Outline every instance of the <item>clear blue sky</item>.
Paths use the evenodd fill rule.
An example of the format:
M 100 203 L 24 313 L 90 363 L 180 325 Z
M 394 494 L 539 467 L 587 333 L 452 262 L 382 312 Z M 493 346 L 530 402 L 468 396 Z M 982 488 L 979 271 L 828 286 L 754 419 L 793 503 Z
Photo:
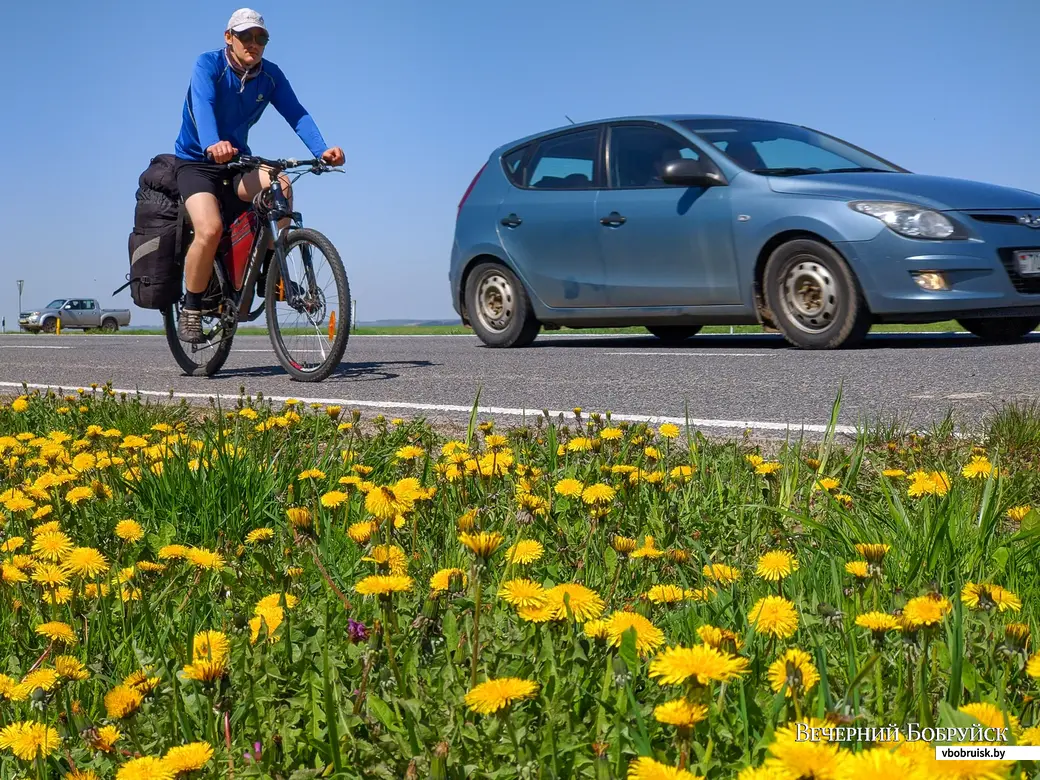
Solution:
M 1040 191 L 1040 98 L 1037 89 L 1036 35 L 1040 27 L 1039 0 L 910 0 L 893 3 L 857 3 L 828 0 L 732 0 L 720 3 L 668 0 L 529 0 L 522 2 L 380 0 L 256 2 L 273 35 L 265 56 L 282 67 L 329 142 L 345 148 L 348 176 L 306 177 L 296 191 L 305 222 L 327 233 L 342 251 L 361 320 L 396 317 L 436 318 L 453 316 L 446 280 L 457 201 L 490 150 L 502 142 L 567 122 L 643 112 L 722 112 L 806 123 L 849 140 L 917 172 L 961 176 Z M 172 151 L 191 69 L 198 53 L 222 46 L 222 30 L 238 1 L 174 0 L 79 2 L 9 0 L 0 11 L 8 73 L 0 143 L 6 161 L 0 222 L 5 243 L 0 278 L 0 311 L 16 329 L 17 278 L 25 278 L 24 309 L 60 295 L 97 296 L 106 307 L 131 305 L 128 292 L 109 294 L 124 281 L 137 178 L 152 155 Z M 302 157 L 307 150 L 273 109 L 269 109 L 249 138 L 255 154 Z M 157 322 L 156 313 L 133 309 L 135 323 Z

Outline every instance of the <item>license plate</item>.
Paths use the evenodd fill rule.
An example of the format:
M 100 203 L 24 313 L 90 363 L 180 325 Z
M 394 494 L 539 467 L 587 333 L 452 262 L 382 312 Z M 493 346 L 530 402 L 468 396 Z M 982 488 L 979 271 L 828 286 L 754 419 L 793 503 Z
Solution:
M 1019 251 L 1015 253 L 1016 267 L 1019 274 L 1025 276 L 1040 275 L 1040 251 Z

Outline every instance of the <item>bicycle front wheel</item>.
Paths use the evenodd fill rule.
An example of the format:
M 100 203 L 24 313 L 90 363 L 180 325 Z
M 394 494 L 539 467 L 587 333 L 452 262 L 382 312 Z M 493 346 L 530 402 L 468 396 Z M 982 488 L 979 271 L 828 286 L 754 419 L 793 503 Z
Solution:
M 279 362 L 294 380 L 308 382 L 322 381 L 330 375 L 341 362 L 348 341 L 351 318 L 351 299 L 346 273 L 338 252 L 329 239 L 319 232 L 308 228 L 291 230 L 287 239 L 286 256 L 289 278 L 284 280 L 278 260 L 273 258 L 269 267 L 265 293 L 267 324 L 272 345 Z

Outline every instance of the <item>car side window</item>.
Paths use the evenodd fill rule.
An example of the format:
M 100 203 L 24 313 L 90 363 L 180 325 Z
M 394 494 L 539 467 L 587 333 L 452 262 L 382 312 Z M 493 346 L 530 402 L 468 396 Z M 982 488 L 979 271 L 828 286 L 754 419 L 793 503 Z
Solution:
M 505 172 L 511 183 L 517 186 L 523 186 L 524 170 L 522 164 L 529 148 L 528 146 L 524 146 L 509 153 L 502 158 L 503 165 Z
M 531 171 L 528 186 L 537 189 L 587 189 L 594 186 L 595 179 L 596 163 L 599 153 L 599 128 L 574 132 L 548 139 L 539 144 L 529 165 Z
M 611 128 L 608 154 L 611 184 L 616 188 L 631 188 L 677 186 L 665 184 L 660 178 L 667 163 L 680 158 L 702 161 L 702 155 L 691 143 L 677 134 L 664 128 L 641 125 L 621 125 Z

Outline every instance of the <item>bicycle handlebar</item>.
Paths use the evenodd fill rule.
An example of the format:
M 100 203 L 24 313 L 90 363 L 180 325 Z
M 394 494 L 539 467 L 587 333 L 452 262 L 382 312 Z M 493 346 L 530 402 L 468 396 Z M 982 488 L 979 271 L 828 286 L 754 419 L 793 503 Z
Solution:
M 265 167 L 281 171 L 294 168 L 305 167 L 311 168 L 316 174 L 333 168 L 320 159 L 310 159 L 298 160 L 294 158 L 282 159 L 268 159 L 252 155 L 239 155 L 226 165 L 230 168 L 236 168 L 247 170 L 261 167 Z

